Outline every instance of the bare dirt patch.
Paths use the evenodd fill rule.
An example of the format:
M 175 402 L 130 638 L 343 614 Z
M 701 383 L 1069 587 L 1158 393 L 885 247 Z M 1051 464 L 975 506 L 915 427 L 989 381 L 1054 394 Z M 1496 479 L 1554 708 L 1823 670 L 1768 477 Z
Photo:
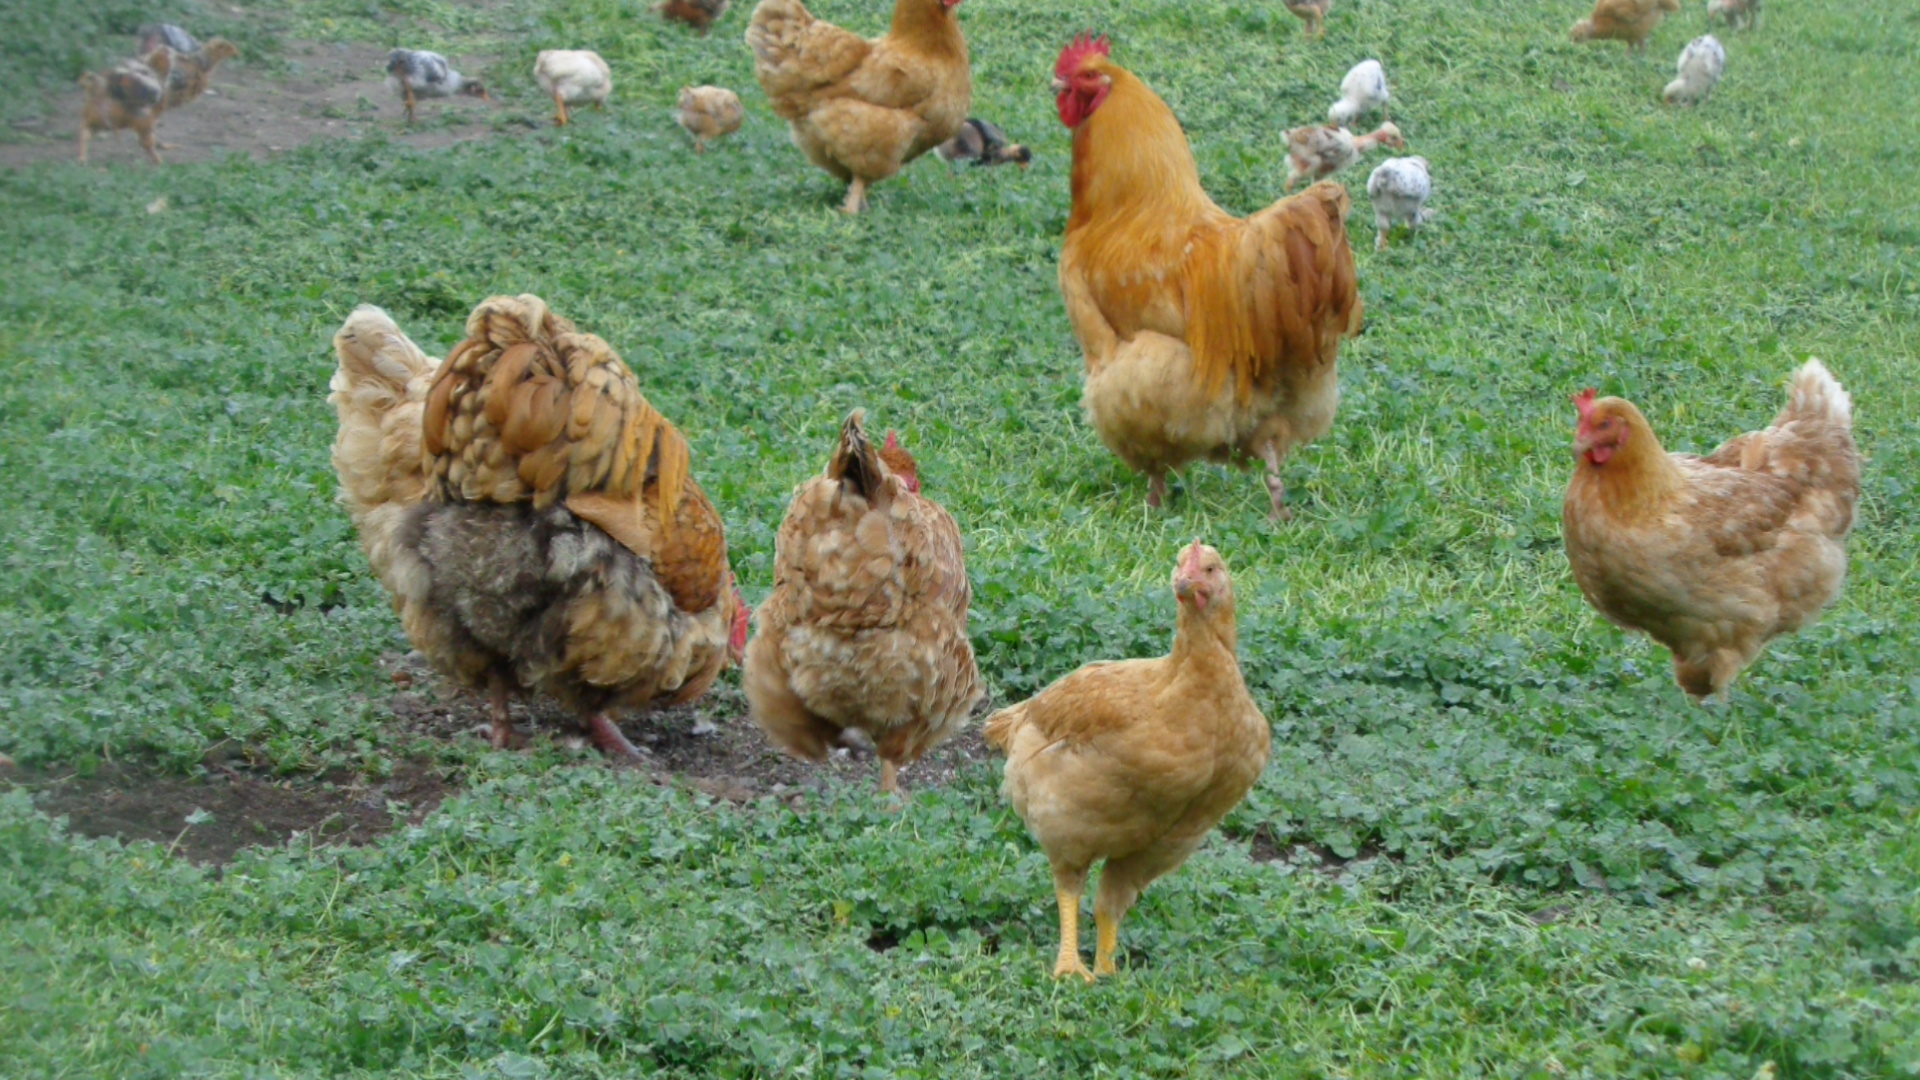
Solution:
M 417 125 L 405 125 L 402 104 L 384 86 L 387 49 L 369 44 L 290 41 L 282 54 L 285 72 L 231 60 L 216 71 L 207 95 L 163 116 L 156 129 L 160 140 L 174 147 L 160 152 L 166 162 L 210 161 L 237 152 L 262 160 L 322 138 L 360 138 L 377 131 L 401 143 L 420 148 L 440 147 L 490 134 L 502 106 L 466 97 L 420 102 Z M 18 142 L 0 143 L 0 167 L 15 167 L 42 161 L 75 159 L 82 104 L 79 87 L 51 98 L 45 116 L 13 125 Z M 95 139 L 90 153 L 94 164 L 147 164 L 135 136 L 123 132 Z M 474 73 L 485 66 L 482 57 L 450 57 L 457 69 Z
M 772 745 L 747 716 L 744 697 L 734 684 L 722 681 L 700 703 L 625 717 L 620 729 L 649 760 L 648 767 L 662 780 L 672 778 L 716 797 L 742 802 L 769 796 L 800 803 L 838 783 L 879 785 L 879 762 L 870 751 L 857 748 L 838 750 L 822 763 L 794 760 Z M 486 740 L 489 728 L 487 704 L 480 698 L 443 683 L 417 654 L 391 653 L 382 659 L 394 676 L 396 690 L 389 704 L 397 721 L 426 737 L 443 740 Z M 964 772 L 1000 760 L 982 741 L 977 721 L 899 774 L 902 787 L 907 792 L 949 786 Z M 512 713 L 518 732 L 533 739 L 550 740 L 575 748 L 587 759 L 600 758 L 579 732 L 578 719 L 550 700 L 514 701 Z
M 399 822 L 418 823 L 446 797 L 451 787 L 433 764 L 408 760 L 382 781 L 355 776 L 332 780 L 262 778 L 221 764 L 212 765 L 205 780 L 111 766 L 84 777 L 71 769 L 8 769 L 5 778 L 35 793 L 37 808 L 52 817 L 67 816 L 72 831 L 88 836 L 155 841 L 198 863 L 225 864 L 244 846 L 281 844 L 300 832 L 321 844 L 364 844 L 388 832 Z

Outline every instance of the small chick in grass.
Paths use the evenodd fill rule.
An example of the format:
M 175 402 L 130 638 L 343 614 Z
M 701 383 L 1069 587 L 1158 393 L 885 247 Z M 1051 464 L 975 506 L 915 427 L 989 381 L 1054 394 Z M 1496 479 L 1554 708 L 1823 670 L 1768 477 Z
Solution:
M 544 50 L 536 57 L 535 78 L 540 87 L 554 99 L 557 111 L 555 123 L 565 127 L 571 120 L 566 106 L 570 103 L 592 103 L 596 109 L 603 110 L 611 89 L 610 67 L 599 54 L 590 50 Z
M 459 95 L 476 97 L 488 101 L 493 100 L 480 80 L 469 78 L 453 69 L 445 57 L 437 52 L 396 48 L 390 52 L 387 67 L 389 89 L 404 99 L 408 124 L 416 121 L 416 99 L 449 97 Z
M 172 53 L 164 108 L 171 110 L 195 101 L 209 89 L 213 72 L 223 61 L 240 56 L 240 51 L 233 43 L 222 37 L 214 37 L 192 50 L 183 52 L 166 45 L 161 46 Z M 147 59 L 151 67 L 151 53 Z
M 1381 63 L 1376 59 L 1368 59 L 1354 65 L 1341 82 L 1341 98 L 1328 109 L 1328 123 L 1338 127 L 1347 127 L 1353 119 L 1375 109 L 1386 110 L 1390 97 L 1389 87 Z
M 1668 105 L 1698 105 L 1709 97 L 1723 74 L 1726 61 L 1724 46 L 1711 33 L 1694 39 L 1682 51 L 1677 62 L 1677 77 L 1665 87 L 1663 96 Z
M 1758 27 L 1763 0 L 1708 0 L 1707 13 L 1710 22 L 1716 18 L 1725 20 L 1731 30 L 1738 31 Z
M 1647 41 L 1666 14 L 1680 11 L 1680 0 L 1597 0 L 1590 16 L 1576 23 L 1571 32 L 1571 40 L 1577 43 L 1596 40 L 1618 40 L 1624 42 L 1632 53 L 1643 51 Z
M 106 73 L 87 72 L 78 79 L 85 95 L 82 123 L 79 134 L 79 163 L 88 163 L 90 138 L 94 131 L 116 132 L 131 128 L 138 134 L 141 146 L 154 164 L 161 164 L 154 128 L 163 110 L 173 54 L 167 48 L 159 48 L 143 60 L 127 59 Z
M 666 20 L 683 22 L 699 31 L 703 37 L 708 33 L 713 22 L 717 21 L 730 8 L 730 0 L 666 0 L 654 9 Z
M 1311 37 L 1323 37 L 1325 33 L 1325 20 L 1330 10 L 1332 0 L 1284 0 L 1287 10 L 1303 21 L 1305 33 Z
M 1375 212 L 1377 233 L 1376 250 L 1387 250 L 1390 229 L 1397 224 L 1403 224 L 1415 232 L 1431 217 L 1424 205 L 1431 194 L 1432 186 L 1428 163 L 1424 157 L 1413 156 L 1391 159 L 1378 166 L 1369 177 L 1367 188 Z
M 199 50 L 200 44 L 193 35 L 180 26 L 169 23 L 144 24 L 137 31 L 136 55 L 145 56 L 163 45 L 177 53 L 191 53 Z
M 742 124 L 744 114 L 739 98 L 731 90 L 713 86 L 681 88 L 673 114 L 675 121 L 694 138 L 696 152 L 705 152 L 707 140 L 720 138 L 738 131 Z
M 1372 133 L 1356 136 L 1344 128 L 1335 126 L 1308 126 L 1290 130 L 1286 134 L 1289 146 L 1288 169 L 1284 190 L 1290 193 L 1300 181 L 1316 181 L 1332 175 L 1359 161 L 1362 155 L 1380 146 L 1402 149 L 1406 144 L 1398 127 L 1388 121 Z
M 988 121 L 972 117 L 963 124 L 958 134 L 936 148 L 938 155 L 950 164 L 966 163 L 975 166 L 989 166 L 1012 163 L 1025 170 L 1031 161 L 1031 150 L 1023 145 L 1009 143 L 1003 131 Z

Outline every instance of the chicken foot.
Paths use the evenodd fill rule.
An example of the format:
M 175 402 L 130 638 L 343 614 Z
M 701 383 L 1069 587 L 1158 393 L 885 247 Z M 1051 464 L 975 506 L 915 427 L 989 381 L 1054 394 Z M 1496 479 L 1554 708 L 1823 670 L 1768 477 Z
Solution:
M 1118 931 L 1122 914 L 1108 914 L 1096 903 L 1095 913 L 1096 931 L 1096 949 L 1093 973 L 1096 977 L 1117 974 L 1117 969 L 1114 960 L 1117 944 Z
M 564 98 L 557 91 L 554 96 L 557 112 L 555 121 L 557 126 L 567 126 L 571 122 Z
M 850 182 L 846 199 L 842 208 L 843 212 L 849 215 L 856 215 L 867 207 L 866 193 L 867 181 L 863 178 L 856 176 Z
M 1270 518 L 1277 522 L 1291 521 L 1292 513 L 1285 503 L 1285 485 L 1281 475 L 1283 456 L 1276 440 L 1269 439 L 1262 447 L 1259 456 L 1266 465 L 1265 483 L 1269 492 L 1271 504 Z
M 894 761 L 883 758 L 880 787 L 881 793 L 889 795 L 900 795 L 900 789 L 898 778 L 898 767 Z
M 596 712 L 587 718 L 587 726 L 591 737 L 598 748 L 609 757 L 636 762 L 645 760 L 640 753 L 604 712 Z
M 1164 470 L 1155 470 L 1149 474 L 1149 489 L 1147 497 L 1147 505 L 1151 508 L 1157 509 L 1163 506 L 1167 498 L 1167 491 L 1166 476 Z
M 411 80 L 403 75 L 400 80 L 404 96 L 407 123 L 411 125 L 415 122 L 416 102 Z
M 514 734 L 509 712 L 510 689 L 504 677 L 496 672 L 489 675 L 491 714 L 490 744 L 497 749 L 509 749 Z
M 1084 870 L 1077 873 L 1055 869 L 1055 876 L 1061 938 L 1058 956 L 1052 974 L 1056 980 L 1072 974 L 1089 983 L 1094 980 L 1094 973 L 1087 969 L 1079 955 L 1079 929 L 1080 903 L 1084 890 L 1086 875 Z

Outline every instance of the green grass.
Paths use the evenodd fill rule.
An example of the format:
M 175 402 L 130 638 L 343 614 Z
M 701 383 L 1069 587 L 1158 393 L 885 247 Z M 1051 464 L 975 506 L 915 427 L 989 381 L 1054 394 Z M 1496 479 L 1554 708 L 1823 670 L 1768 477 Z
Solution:
M 1920 20 L 1898 6 L 1780 5 L 1761 32 L 1730 38 L 1727 80 L 1705 108 L 1674 113 L 1657 102 L 1698 6 L 1660 30 L 1648 60 L 1564 40 L 1580 4 L 1356 0 L 1336 6 L 1325 43 L 1307 43 L 1277 4 L 1138 0 L 1070 11 L 1034 0 L 974 0 L 961 9 L 976 59 L 976 109 L 1037 151 L 1031 172 L 949 176 L 932 160 L 877 188 L 871 215 L 842 221 L 836 186 L 798 157 L 752 82 L 741 3 L 706 40 L 657 23 L 636 0 L 469 5 L 301 0 L 265 16 L 290 32 L 384 42 L 415 33 L 496 56 L 487 78 L 529 111 L 533 51 L 586 44 L 607 54 L 620 81 L 609 116 L 423 154 L 383 140 L 318 144 L 270 164 L 29 169 L 0 175 L 0 465 L 11 483 L 0 513 L 0 748 L 26 764 L 133 761 L 190 772 L 211 743 L 236 738 L 290 774 L 340 765 L 377 772 L 412 750 L 384 712 L 379 656 L 399 630 L 332 497 L 329 335 L 356 302 L 381 303 L 432 352 L 456 340 L 465 311 L 487 293 L 532 291 L 617 346 L 658 406 L 688 433 L 750 599 L 765 593 L 785 494 L 822 463 L 850 407 L 900 429 L 968 538 L 981 666 L 1001 699 L 1023 695 L 1088 659 L 1164 649 L 1172 618 L 1165 580 L 1178 545 L 1204 535 L 1235 568 L 1247 677 L 1276 730 L 1274 762 L 1220 839 L 1149 893 L 1124 932 L 1130 970 L 1089 990 L 1044 979 L 1055 932 L 1046 869 L 984 769 L 889 816 L 860 788 L 808 810 L 704 803 L 605 772 L 463 750 L 471 793 L 372 848 L 260 851 L 217 875 L 162 852 L 70 837 L 17 794 L 0 799 L 0 970 L 15 990 L 0 1017 L 0 1075 L 843 1076 L 1726 1077 L 1920 1076 L 1920 613 L 1916 615 L 1920 233 L 1913 119 Z M 1091 22 L 1182 117 L 1215 198 L 1243 213 L 1278 195 L 1284 127 L 1320 117 L 1348 64 L 1382 56 L 1412 148 L 1434 162 L 1438 224 L 1383 256 L 1372 253 L 1363 169 L 1348 173 L 1369 330 L 1345 352 L 1337 427 L 1287 466 L 1298 520 L 1270 528 L 1257 478 L 1199 466 L 1162 514 L 1079 418 L 1079 356 L 1056 293 L 1069 149 L 1045 86 L 1059 44 Z M 1787 370 L 1815 354 L 1852 390 L 1868 470 L 1847 592 L 1817 627 L 1773 646 L 1718 710 L 1688 705 L 1658 648 L 1605 626 L 1579 599 L 1557 542 L 1574 390 L 1589 384 L 1636 399 L 1671 449 L 1702 449 L 1771 418 Z M 6 77 L 54 88 L 134 10 L 88 0 L 0 47 Z M 679 85 L 713 81 L 743 92 L 748 128 L 699 157 L 665 115 Z M 1249 861 L 1248 836 L 1369 858 L 1335 875 Z M 880 5 L 822 0 L 819 15 L 877 33 Z M 344 600 L 281 617 L 260 592 Z

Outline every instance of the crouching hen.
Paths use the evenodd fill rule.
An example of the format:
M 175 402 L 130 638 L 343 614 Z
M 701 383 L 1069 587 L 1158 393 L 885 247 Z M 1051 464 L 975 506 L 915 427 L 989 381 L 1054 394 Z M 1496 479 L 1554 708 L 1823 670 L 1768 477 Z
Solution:
M 330 387 L 341 425 L 332 452 L 342 494 L 374 571 L 388 590 L 409 639 L 443 674 L 462 685 L 491 692 L 493 744 L 510 742 L 509 694 L 548 693 L 577 712 L 597 745 L 609 755 L 638 756 L 611 718 L 616 709 L 688 702 L 704 693 L 745 642 L 748 614 L 731 579 L 721 520 L 691 475 L 688 442 L 645 400 L 632 373 L 605 342 L 551 313 L 538 297 L 491 297 L 470 314 L 466 338 L 442 364 L 427 358 L 378 307 L 357 308 L 334 339 L 339 365 Z
M 871 736 L 883 764 L 881 789 L 897 792 L 897 770 L 956 732 L 984 693 L 967 632 L 970 591 L 957 524 L 943 507 L 921 494 L 916 463 L 891 434 L 877 450 L 863 428 L 863 412 L 855 411 L 846 421 L 826 473 L 797 489 L 776 540 L 775 588 L 757 612 L 759 631 L 746 652 L 743 682 L 752 718 L 780 745 L 799 756 L 818 760 L 850 728 Z
M 1050 859 L 1057 895 L 1062 937 L 1053 977 L 1112 975 L 1119 923 L 1148 884 L 1182 865 L 1212 829 L 1248 792 L 1266 765 L 1272 730 L 1245 687 L 1237 657 L 1237 627 L 1231 578 L 1218 552 L 1196 540 L 1180 557 L 1172 582 L 1179 609 L 1172 651 L 1166 657 L 1088 664 L 1056 682 L 1031 699 L 993 714 L 983 731 L 988 744 L 1007 754 L 1003 790 Z M 1105 859 L 1094 906 L 1097 934 L 1095 967 L 1089 973 L 1078 952 L 1079 905 L 1091 865 Z
M 1723 693 L 1772 637 L 1802 628 L 1839 594 L 1847 567 L 1846 545 L 1860 491 L 1860 460 L 1851 432 L 1851 398 L 1820 362 L 1811 359 L 1793 375 L 1787 403 L 1770 428 L 1733 439 L 1706 457 L 1665 452 L 1643 414 L 1630 402 L 1585 391 L 1574 398 L 1580 416 L 1575 441 L 1576 466 L 1563 506 L 1564 542 L 1573 573 L 1585 597 L 1602 615 L 1626 629 L 1642 631 L 1671 650 L 1676 681 L 1694 699 Z
M 1329 431 L 1337 406 L 1336 364 L 1341 341 L 1361 326 L 1362 308 L 1345 224 L 1351 203 L 1343 187 L 1324 182 L 1242 220 L 1225 213 L 1203 191 L 1189 144 L 1170 108 L 1142 82 L 1110 59 L 1108 43 L 1083 36 L 1062 52 L 1056 70 L 1059 115 L 1073 132 L 1072 203 L 1058 274 L 1066 308 L 1087 365 L 1082 405 L 1103 442 L 1129 466 L 1149 476 L 1148 505 L 1163 503 L 1166 473 L 1199 458 L 1239 463 L 1264 462 L 1273 515 L 1287 517 L 1281 468 L 1288 451 Z

